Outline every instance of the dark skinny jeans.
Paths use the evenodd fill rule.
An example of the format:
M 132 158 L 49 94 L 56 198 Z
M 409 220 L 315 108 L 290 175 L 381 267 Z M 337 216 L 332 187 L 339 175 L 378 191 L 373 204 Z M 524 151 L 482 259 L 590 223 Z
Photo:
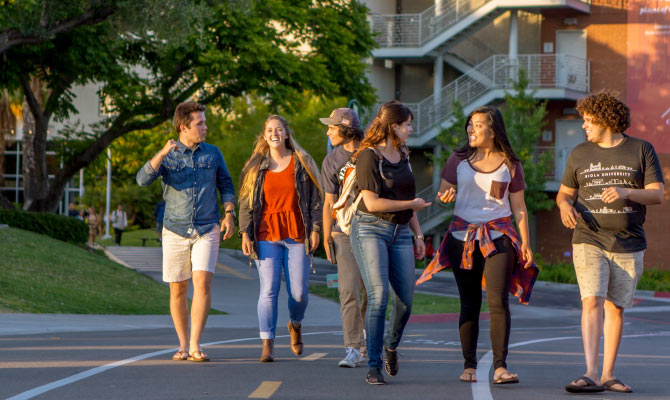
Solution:
M 477 357 L 476 353 L 479 330 L 479 317 L 482 301 L 482 288 L 481 283 L 483 274 L 486 282 L 486 294 L 490 317 L 490 338 L 492 346 L 494 364 L 495 368 L 506 367 L 511 322 L 509 307 L 509 280 L 513 271 L 516 255 L 510 239 L 506 235 L 494 240 L 497 252 L 488 257 L 484 258 L 480 250 L 478 241 L 475 242 L 475 249 L 473 253 L 473 268 L 469 270 L 458 268 L 452 268 L 459 292 L 461 304 L 459 322 L 459 332 L 465 368 L 477 368 Z M 448 243 L 448 255 L 450 264 L 460 266 L 464 243 L 449 234 Z

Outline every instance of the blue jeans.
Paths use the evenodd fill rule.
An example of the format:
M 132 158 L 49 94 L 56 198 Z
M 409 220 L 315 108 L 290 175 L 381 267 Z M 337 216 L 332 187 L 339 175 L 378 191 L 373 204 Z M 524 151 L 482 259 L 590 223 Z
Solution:
M 367 292 L 368 299 L 367 312 L 367 346 L 369 358 L 369 367 L 381 368 L 382 364 L 381 355 L 384 338 L 385 316 L 389 293 L 389 283 L 394 293 L 390 327 L 385 342 L 388 349 L 395 349 L 400 342 L 404 328 L 410 316 L 415 285 L 413 244 L 408 224 L 395 224 L 378 218 L 370 214 L 358 211 L 352 221 L 351 243 Z
M 308 284 L 310 263 L 305 251 L 305 244 L 289 239 L 278 241 L 258 241 L 258 258 L 256 262 L 260 283 L 260 290 L 257 308 L 260 334 L 261 339 L 273 339 L 275 335 L 278 310 L 277 306 L 281 280 L 281 272 L 284 271 L 287 292 L 289 296 L 288 304 L 290 318 L 293 323 L 300 324 L 303 319 L 308 302 Z

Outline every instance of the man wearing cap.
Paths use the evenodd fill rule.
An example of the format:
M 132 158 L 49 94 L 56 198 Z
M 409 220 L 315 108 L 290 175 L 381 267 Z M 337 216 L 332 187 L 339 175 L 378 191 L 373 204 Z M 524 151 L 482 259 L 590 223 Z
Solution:
M 343 233 L 334 222 L 333 211 L 332 207 L 339 197 L 341 182 L 339 175 L 341 170 L 358 147 L 363 135 L 358 116 L 354 110 L 347 108 L 338 108 L 332 112 L 329 118 L 320 118 L 321 122 L 328 126 L 327 134 L 334 149 L 325 157 L 322 164 L 321 175 L 325 196 L 323 216 L 324 245 L 329 262 L 337 264 L 338 272 L 338 287 L 341 309 L 342 325 L 346 355 L 338 364 L 341 367 L 353 368 L 365 358 L 360 352 L 364 350 L 364 319 L 366 298 L 365 291 L 359 269 L 352 251 L 349 236 Z M 363 289 L 363 300 L 361 303 L 361 289 Z

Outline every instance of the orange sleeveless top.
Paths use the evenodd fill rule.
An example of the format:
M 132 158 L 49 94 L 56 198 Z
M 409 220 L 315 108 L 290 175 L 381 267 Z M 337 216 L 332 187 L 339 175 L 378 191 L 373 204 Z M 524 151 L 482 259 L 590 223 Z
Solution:
M 277 241 L 290 238 L 298 242 L 304 242 L 305 231 L 299 206 L 299 199 L 295 187 L 295 171 L 294 156 L 288 166 L 283 170 L 279 172 L 266 171 L 263 190 L 264 194 L 262 217 L 258 232 L 258 241 Z

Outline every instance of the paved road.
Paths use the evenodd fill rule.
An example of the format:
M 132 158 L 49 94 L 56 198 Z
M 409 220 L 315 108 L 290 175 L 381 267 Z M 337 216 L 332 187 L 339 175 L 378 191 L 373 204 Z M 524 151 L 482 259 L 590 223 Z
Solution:
M 293 356 L 288 347 L 285 305 L 280 312 L 275 363 L 263 364 L 256 361 L 261 351 L 254 305 L 259 285 L 254 274 L 249 275 L 246 261 L 236 253 L 222 252 L 214 284 L 214 306 L 230 313 L 211 317 L 203 338 L 212 363 L 169 362 L 176 339 L 168 316 L 97 316 L 0 314 L 0 398 L 21 399 L 210 399 L 214 398 L 329 399 L 563 399 L 570 396 L 562 389 L 565 384 L 584 372 L 575 287 L 559 285 L 537 285 L 531 307 L 514 305 L 509 367 L 520 375 L 521 384 L 499 387 L 489 384 L 491 377 L 488 320 L 481 320 L 478 384 L 458 383 L 462 365 L 456 322 L 443 318 L 430 323 L 410 321 L 400 348 L 401 365 L 398 377 L 387 377 L 388 386 L 380 387 L 367 385 L 363 379 L 367 368 L 344 369 L 336 367 L 343 354 L 338 307 L 333 303 L 311 296 L 305 323 L 305 352 L 302 357 Z M 632 395 L 606 393 L 597 395 L 600 399 L 670 399 L 667 377 L 670 365 L 670 302 L 642 296 L 626 318 L 625 334 L 617 367 L 618 377 L 635 388 Z M 149 275 L 159 277 L 154 254 L 141 249 L 117 248 L 117 256 L 132 262 Z M 421 290 L 453 294 L 453 284 L 445 274 Z M 319 265 L 316 279 L 321 279 L 326 266 Z

